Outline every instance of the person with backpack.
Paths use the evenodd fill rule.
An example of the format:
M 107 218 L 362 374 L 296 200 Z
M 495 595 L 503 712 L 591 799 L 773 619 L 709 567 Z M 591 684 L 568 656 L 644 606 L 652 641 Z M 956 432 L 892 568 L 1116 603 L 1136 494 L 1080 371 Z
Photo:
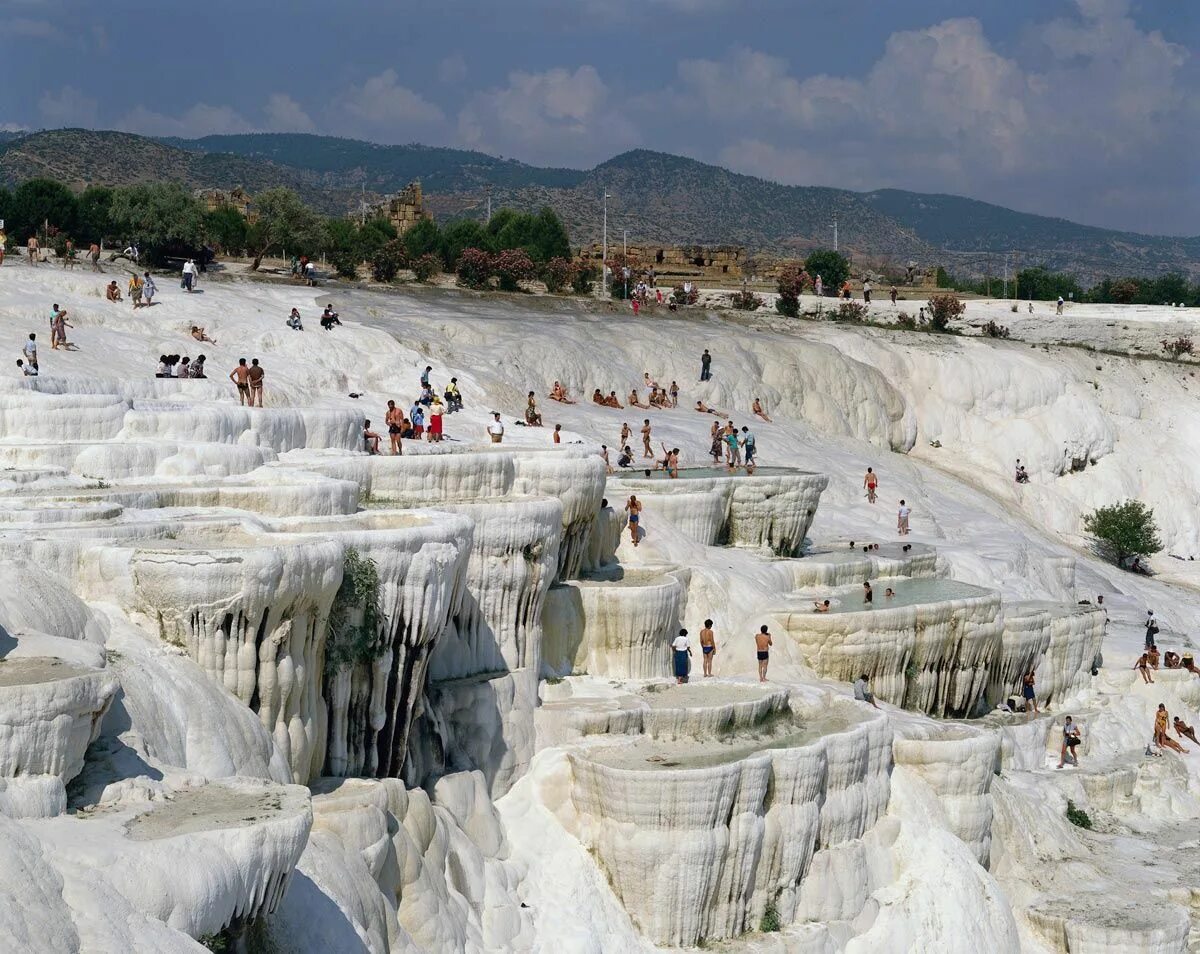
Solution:
M 1159 628 L 1155 619 L 1153 610 L 1148 610 L 1147 617 L 1145 624 L 1145 635 L 1144 646 L 1147 651 L 1156 644 L 1156 638 L 1159 633 Z

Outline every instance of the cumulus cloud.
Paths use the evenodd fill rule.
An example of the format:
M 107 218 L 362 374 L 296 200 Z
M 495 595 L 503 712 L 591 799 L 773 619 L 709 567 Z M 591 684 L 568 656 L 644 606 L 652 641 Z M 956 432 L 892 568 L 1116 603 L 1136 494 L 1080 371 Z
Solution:
M 56 91 L 46 91 L 38 98 L 38 113 L 45 127 L 92 127 L 96 125 L 99 113 L 99 105 L 97 100 L 86 95 L 76 87 L 67 85 Z
M 263 110 L 266 123 L 266 130 L 274 132 L 300 132 L 311 133 L 316 131 L 316 125 L 308 114 L 296 100 L 286 94 L 274 93 L 269 96 Z
M 456 85 L 462 83 L 468 75 L 468 68 L 466 60 L 461 53 L 456 53 L 443 58 L 438 65 L 438 77 L 440 82 L 450 85 Z
M 144 106 L 138 106 L 120 119 L 116 125 L 118 129 L 150 136 L 174 136 L 186 138 L 196 138 L 210 135 L 244 133 L 257 131 L 256 127 L 230 106 L 198 103 L 176 114 L 168 115 L 151 110 Z
M 1078 218 L 1095 209 L 1108 222 L 1124 221 L 1148 231 L 1193 229 L 1198 187 L 1184 157 L 1196 144 L 1196 108 L 1182 76 L 1187 51 L 1154 31 L 1143 31 L 1129 16 L 1126 0 L 1077 0 L 1077 14 L 1037 26 L 1014 55 L 1000 54 L 974 18 L 953 18 L 926 28 L 895 33 L 888 40 L 883 53 L 863 77 L 795 76 L 785 61 L 754 50 L 738 48 L 722 60 L 694 59 L 679 63 L 676 82 L 665 95 L 673 111 L 699 108 L 712 131 L 730 140 L 716 158 L 738 170 L 787 182 L 867 189 L 888 186 L 927 191 L 958 192 L 1035 211 Z M 1165 180 L 1173 184 L 1176 201 L 1149 201 Z M 1141 183 L 1157 179 L 1155 191 L 1143 190 Z
M 330 125 L 354 134 L 380 136 L 390 142 L 413 137 L 405 132 L 415 126 L 427 128 L 441 123 L 445 118 L 441 109 L 416 92 L 400 84 L 397 72 L 389 68 L 358 85 L 351 86 L 329 105 Z
M 508 85 L 478 93 L 461 110 L 458 119 L 459 136 L 464 143 L 475 148 L 497 151 L 537 163 L 592 162 L 621 150 L 637 139 L 636 131 L 622 115 L 595 67 L 584 65 L 573 71 L 558 67 L 539 73 L 519 71 L 508 74 Z

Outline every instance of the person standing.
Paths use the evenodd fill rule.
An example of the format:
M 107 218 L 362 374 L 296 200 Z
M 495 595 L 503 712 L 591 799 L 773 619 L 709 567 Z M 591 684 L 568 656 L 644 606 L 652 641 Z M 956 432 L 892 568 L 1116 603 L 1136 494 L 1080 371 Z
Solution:
M 676 381 L 672 380 L 669 391 L 670 399 L 670 405 L 673 409 L 678 407 L 679 386 Z
M 392 456 L 398 456 L 402 454 L 401 440 L 403 428 L 403 413 L 396 405 L 394 400 L 388 400 L 387 405 L 387 411 L 385 417 L 385 423 L 389 436 Z
M 872 468 L 868 466 L 864 479 L 863 485 L 867 491 L 867 498 L 870 504 L 876 504 L 876 492 L 878 484 L 878 479 Z
M 1155 618 L 1153 610 L 1148 610 L 1145 625 L 1145 633 L 1144 646 L 1147 651 L 1156 644 L 1156 638 L 1159 633 L 1159 628 Z
M 897 303 L 897 299 L 898 295 L 896 286 L 892 285 L 890 291 L 890 301 L 894 307 Z
M 638 546 L 640 538 L 640 515 L 642 511 L 642 503 L 636 499 L 636 495 L 631 495 L 624 509 L 628 514 L 629 526 L 631 539 L 634 547 Z
M 1072 764 L 1077 767 L 1078 763 L 1075 747 L 1080 743 L 1080 731 L 1070 715 L 1066 715 L 1064 720 L 1062 744 L 1060 752 L 1060 760 L 1057 766 L 1060 770 L 1064 766 L 1064 762 L 1069 759 Z
M 1035 684 L 1035 674 L 1033 670 L 1029 670 L 1024 676 L 1022 682 L 1022 692 L 1026 714 L 1038 714 L 1039 711 L 1036 699 Z
M 442 442 L 443 426 L 444 406 L 439 397 L 434 395 L 429 411 L 429 425 L 428 438 L 429 442 L 438 443 Z
M 822 278 L 820 274 L 817 274 L 814 281 L 814 291 L 817 298 L 823 297 L 824 287 Z
M 1063 298 L 1060 294 L 1057 299 L 1056 308 L 1056 315 L 1060 316 L 1063 314 L 1064 308 L 1065 303 Z
M 263 407 L 263 381 L 266 371 L 260 366 L 258 358 L 253 358 L 248 373 L 250 396 L 250 406 Z
M 502 443 L 504 432 L 504 426 L 501 420 L 501 416 L 499 412 L 493 412 L 493 420 L 487 427 L 487 432 L 490 438 L 491 443 L 496 444 Z
M 691 653 L 690 643 L 687 629 L 680 629 L 679 633 L 672 642 L 673 658 L 673 669 L 677 685 L 681 685 L 687 682 L 689 673 Z
M 94 242 L 90 244 L 88 256 L 92 266 L 93 271 L 98 272 L 102 271 L 99 263 L 101 255 L 100 246 Z
M 147 270 L 143 275 L 142 288 L 143 301 L 145 306 L 149 307 L 153 305 L 153 298 L 157 291 L 157 286 Z
M 141 278 L 134 272 L 130 277 L 127 289 L 133 304 L 133 309 L 136 310 L 141 307 L 144 288 Z
M 712 663 L 716 652 L 715 635 L 713 628 L 713 620 L 706 619 L 699 636 L 703 660 L 703 676 L 712 677 Z
M 189 294 L 193 291 L 196 274 L 196 268 L 193 260 L 189 258 L 182 267 L 182 285 Z
M 701 359 L 701 368 L 700 381 L 707 381 L 711 379 L 711 366 L 712 358 L 708 349 L 704 349 Z
M 864 279 L 863 288 L 863 297 L 864 303 L 869 305 L 871 301 L 871 290 L 872 292 L 871 284 L 869 280 Z
M 229 375 L 230 380 L 235 383 L 240 405 L 244 406 L 250 403 L 249 380 L 249 369 L 247 365 L 247 361 L 244 357 L 239 359 L 238 365 Z
M 760 631 L 755 636 L 757 665 L 760 682 L 766 682 L 769 659 L 769 651 L 772 645 L 772 639 L 767 625 L 760 626 Z
M 898 510 L 898 535 L 908 535 L 909 531 L 909 520 L 911 512 L 904 499 L 901 499 Z
M 34 265 L 38 264 L 39 252 L 39 243 L 36 235 L 31 235 L 28 240 L 27 245 L 27 252 L 30 265 Z
M 37 352 L 36 333 L 30 333 L 27 341 L 23 347 L 23 352 L 25 356 L 25 360 L 29 367 L 32 368 L 34 373 L 37 373 L 39 369 Z
M 653 458 L 654 454 L 651 444 L 651 425 L 649 419 L 644 419 L 644 423 L 641 432 L 644 450 L 643 458 Z

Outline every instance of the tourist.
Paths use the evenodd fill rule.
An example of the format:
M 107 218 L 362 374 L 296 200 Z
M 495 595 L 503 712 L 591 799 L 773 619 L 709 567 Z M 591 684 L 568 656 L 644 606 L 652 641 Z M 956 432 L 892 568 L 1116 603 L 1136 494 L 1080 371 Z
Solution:
M 750 431 L 748 426 L 741 427 L 741 434 L 740 445 L 744 455 L 745 466 L 748 473 L 753 473 L 755 468 L 756 440 L 755 435 Z
M 208 336 L 204 327 L 198 326 L 191 326 L 190 334 L 193 339 L 199 342 L 207 342 L 216 344 L 215 340 Z
M 1061 316 L 1063 313 L 1065 303 L 1063 298 L 1060 294 L 1057 299 L 1056 310 L 1056 315 Z
M 1160 748 L 1168 748 L 1181 754 L 1185 753 L 1186 749 L 1168 735 L 1169 714 L 1164 704 L 1159 702 L 1155 715 L 1154 730 L 1154 743 Z
M 639 526 L 642 507 L 642 503 L 638 501 L 635 495 L 631 495 L 624 509 L 629 513 L 629 526 L 632 543 L 635 548 L 639 545 L 640 533 Z
M 680 629 L 678 634 L 672 642 L 673 658 L 673 669 L 677 685 L 681 685 L 687 682 L 689 672 L 691 652 L 687 629 Z
M 603 406 L 604 402 L 604 398 L 599 388 L 596 388 L 593 393 L 592 398 L 593 403 Z
M 36 333 L 30 333 L 26 342 L 23 347 L 23 351 L 27 365 L 31 367 L 36 374 L 39 369 L 36 339 Z
M 249 383 L 249 369 L 247 365 L 247 358 L 239 358 L 238 366 L 229 374 L 229 379 L 235 383 L 240 405 L 253 404 L 250 400 Z
M 885 588 L 885 600 L 890 600 L 894 599 L 895 595 L 894 591 L 891 587 Z
M 670 400 L 670 405 L 673 409 L 678 407 L 679 386 L 676 381 L 672 380 L 669 390 Z
M 140 277 L 135 273 L 130 276 L 127 288 L 129 296 L 132 301 L 134 311 L 142 306 L 143 287 L 143 283 Z
M 539 427 L 543 426 L 542 417 L 538 411 L 534 391 L 529 391 L 527 397 L 527 406 L 525 414 L 525 418 L 527 426 L 532 426 Z M 427 381 L 424 386 L 428 387 Z
M 1074 766 L 1078 767 L 1078 761 L 1075 749 L 1080 742 L 1080 731 L 1070 715 L 1066 715 L 1064 720 L 1062 742 L 1060 753 L 1060 760 L 1056 768 L 1062 769 L 1065 761 L 1069 760 Z
M 435 395 L 432 400 L 429 411 L 429 423 L 428 440 L 432 443 L 442 443 L 443 429 L 444 406 L 439 398 Z
M 897 519 L 898 517 L 898 535 L 906 535 L 909 533 L 909 522 L 911 511 L 902 498 L 899 505 Z
M 258 358 L 254 358 L 251 362 L 251 366 L 248 373 L 250 396 L 250 405 L 261 408 L 263 404 L 263 381 L 266 371 L 260 366 Z
M 424 370 L 420 375 L 419 382 L 422 388 L 430 388 L 430 377 L 432 370 L 432 366 L 426 366 Z
M 628 398 L 628 407 L 648 408 L 648 405 L 640 402 L 639 394 L 637 388 L 632 388 Z
M 190 358 L 185 356 L 181 359 L 181 363 L 175 373 L 175 377 L 180 378 L 191 378 L 190 370 Z
M 635 318 L 639 315 L 640 307 L 640 301 L 636 296 L 631 299 L 631 306 L 633 314 Z
M 627 422 L 623 422 L 620 434 L 619 445 L 624 446 L 628 441 L 632 434 L 632 431 Z
M 409 410 L 409 416 L 411 420 L 412 430 L 412 437 L 419 440 L 423 436 L 425 429 L 425 417 L 424 410 L 419 401 L 414 401 Z
M 194 260 L 189 258 L 182 267 L 182 280 L 181 285 L 189 294 L 193 291 L 196 279 L 197 272 Z
M 664 457 L 662 466 L 669 478 L 674 479 L 678 478 L 678 461 L 680 449 L 676 448 L 669 449 L 663 443 Z
M 614 469 L 611 463 L 609 452 L 607 445 L 602 445 L 600 455 L 605 465 L 606 474 L 614 474 Z
M 863 586 L 863 601 L 864 605 L 869 605 L 873 603 L 873 591 L 869 581 L 864 581 Z
M 189 376 L 194 379 L 202 379 L 206 378 L 205 368 L 206 356 L 201 354 L 192 362 L 189 373 Z
M 817 298 L 823 297 L 824 293 L 823 281 L 821 275 L 818 273 L 815 278 L 814 283 L 814 292 Z
M 651 424 L 649 419 L 644 419 L 644 423 L 641 429 L 641 433 L 644 451 L 643 458 L 653 458 L 654 456 L 651 445 Z
M 865 304 L 869 305 L 871 301 L 871 292 L 872 290 L 870 280 L 864 280 L 863 287 L 863 299 Z
M 379 450 L 380 436 L 375 432 L 371 430 L 371 421 L 367 418 L 364 422 L 363 430 L 364 448 L 370 455 L 379 455 Z
M 1179 654 L 1167 649 L 1163 656 L 1163 667 L 1167 669 L 1176 669 L 1180 668 L 1180 659 Z
M 828 598 L 822 601 L 814 601 L 814 613 L 829 613 L 831 610 L 831 602 Z
M 1152 645 L 1146 653 L 1150 667 L 1155 670 L 1158 670 L 1160 661 L 1160 655 L 1156 645 Z
M 551 391 L 549 395 L 550 399 L 566 404 L 571 404 L 576 403 L 570 399 L 566 390 L 559 381 L 555 381 Z
M 1160 631 L 1152 610 L 1148 610 L 1146 621 L 1144 625 L 1145 631 L 1144 645 L 1147 650 L 1156 643 L 1156 637 Z
M 610 392 L 603 402 L 605 406 L 617 409 L 623 409 L 623 406 L 620 402 L 615 390 Z
M 658 386 L 657 382 L 652 379 L 648 371 L 645 371 L 643 377 L 643 386 L 648 390 L 656 390 Z
M 385 421 L 389 436 L 391 453 L 394 457 L 402 454 L 402 447 L 401 442 L 403 430 L 403 414 L 397 406 L 394 400 L 388 400 Z
M 88 258 L 91 263 L 93 271 L 97 272 L 101 272 L 100 263 L 101 251 L 99 245 L 94 242 L 89 245 Z
M 716 650 L 713 626 L 713 620 L 706 619 L 699 635 L 702 653 L 703 667 L 703 676 L 712 677 L 712 665 Z
M 121 302 L 123 299 L 116 280 L 112 280 L 106 288 L 105 294 L 108 301 L 113 302 Z
M 851 285 L 848 279 L 843 282 L 841 289 L 841 299 L 848 301 L 851 299 Z
M 61 347 L 70 351 L 73 347 L 66 337 L 66 329 L 74 327 L 65 319 L 68 313 L 66 309 L 60 309 L 57 303 L 53 307 L 51 318 L 51 333 L 52 349 L 56 350 Z
M 1029 670 L 1022 679 L 1022 695 L 1024 700 L 1025 710 L 1027 714 L 1039 714 L 1039 708 L 1036 700 L 1035 685 L 1035 671 Z
M 1149 656 L 1148 652 L 1144 652 L 1135 663 L 1133 668 L 1141 673 L 1144 684 L 1152 684 L 1154 681 L 1150 673 L 1149 666 Z
M 872 468 L 868 466 L 862 485 L 866 488 L 868 501 L 871 505 L 876 503 L 876 493 L 878 485 L 878 479 Z
M 760 682 L 766 682 L 769 659 L 769 651 L 772 644 L 772 639 L 767 624 L 760 626 L 760 632 L 755 635 L 756 655 Z
M 853 691 L 855 700 L 869 703 L 873 707 L 877 709 L 879 708 L 875 701 L 875 697 L 871 691 L 867 674 L 861 674 L 853 685 Z
M 1173 726 L 1177 736 L 1189 738 L 1193 743 L 1200 745 L 1200 740 L 1197 740 L 1196 736 L 1192 727 L 1182 721 L 1180 717 L 1175 716 L 1173 720 Z
M 728 467 L 731 473 L 741 465 L 741 448 L 738 437 L 738 432 L 732 421 L 728 421 L 724 433 L 724 437 L 726 444 L 726 454 Z
M 501 421 L 501 417 L 500 412 L 492 412 L 493 420 L 487 427 L 487 432 L 489 436 L 491 443 L 496 444 L 502 443 L 504 432 L 504 426 Z
M 325 307 L 320 319 L 321 328 L 330 332 L 335 325 L 340 326 L 341 324 L 337 313 L 333 311 L 332 304 L 328 303 Z
M 618 457 L 618 467 L 625 469 L 631 468 L 633 461 L 633 455 L 630 447 L 626 444 L 622 449 Z
M 557 445 L 561 443 L 561 432 L 562 424 L 555 424 L 552 439 L 553 443 Z
M 712 358 L 707 348 L 704 350 L 701 357 L 701 368 L 700 381 L 707 381 L 711 379 L 711 366 Z
M 151 307 L 153 304 L 153 299 L 157 292 L 157 287 L 149 272 L 147 271 L 143 273 L 142 288 L 143 299 L 146 307 Z
M 26 364 L 22 359 L 16 359 L 16 366 L 20 369 L 25 377 L 38 376 L 39 372 L 36 366 Z
M 39 243 L 36 235 L 31 235 L 28 240 L 27 245 L 27 252 L 30 265 L 37 265 L 39 258 Z
M 695 406 L 695 411 L 702 413 L 711 413 L 719 416 L 722 414 L 717 410 L 711 408 L 698 399 Z
M 303 331 L 302 318 L 297 308 L 293 307 L 285 323 L 290 329 L 297 331 Z
M 767 415 L 760 399 L 756 397 L 753 401 L 752 406 L 752 413 L 768 423 L 772 420 Z
M 462 410 L 463 406 L 462 396 L 459 390 L 456 377 L 452 377 L 443 395 L 447 406 L 447 413 L 452 413 L 456 411 Z
M 890 289 L 890 301 L 894 307 L 897 303 L 897 299 L 898 295 L 896 286 L 892 285 Z

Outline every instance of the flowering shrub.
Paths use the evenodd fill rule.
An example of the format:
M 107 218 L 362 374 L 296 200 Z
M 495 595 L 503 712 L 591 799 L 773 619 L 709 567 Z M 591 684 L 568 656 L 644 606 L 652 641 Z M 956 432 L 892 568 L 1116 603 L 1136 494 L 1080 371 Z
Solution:
M 778 297 L 776 301 L 776 308 L 779 313 L 789 317 L 799 317 L 799 299 L 807 280 L 807 274 L 799 264 L 789 264 L 781 270 L 777 283 Z
M 466 248 L 458 257 L 456 270 L 459 283 L 465 287 L 475 289 L 481 289 L 486 288 L 493 273 L 493 257 L 487 252 L 477 248 Z
M 572 282 L 577 267 L 573 263 L 562 257 L 555 257 L 546 262 L 541 269 L 541 277 L 549 293 L 557 293 L 561 291 Z
M 966 309 L 966 305 L 956 295 L 947 293 L 933 296 L 929 299 L 927 312 L 931 330 L 939 332 L 947 331 L 952 320 L 962 315 Z
M 737 310 L 754 311 L 765 305 L 765 300 L 747 289 L 744 289 L 731 295 L 731 306 Z
M 868 317 L 869 309 L 867 305 L 863 302 L 849 300 L 841 302 L 838 307 L 837 320 L 849 322 L 862 322 Z
M 438 254 L 430 252 L 422 255 L 415 260 L 411 266 L 417 280 L 421 282 L 428 282 L 442 271 L 442 260 Z
M 390 239 L 373 253 L 370 261 L 373 278 L 378 282 L 388 283 L 394 279 L 399 271 L 406 263 L 407 256 L 403 243 L 398 239 Z
M 1176 359 L 1186 355 L 1191 355 L 1194 353 L 1192 337 L 1184 335 L 1172 341 L 1164 340 L 1161 342 L 1163 350 Z
M 492 259 L 492 272 L 498 277 L 500 289 L 506 291 L 518 291 L 520 282 L 534 278 L 536 274 L 536 269 L 529 255 L 522 249 L 507 249 L 496 254 Z

